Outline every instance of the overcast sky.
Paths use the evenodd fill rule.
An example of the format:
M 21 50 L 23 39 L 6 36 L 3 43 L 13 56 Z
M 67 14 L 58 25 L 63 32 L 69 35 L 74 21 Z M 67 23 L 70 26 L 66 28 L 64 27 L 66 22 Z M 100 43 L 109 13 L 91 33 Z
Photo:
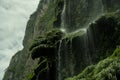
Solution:
M 23 48 L 22 43 L 22 39 L 23 41 L 26 25 L 30 15 L 31 14 L 35 11 L 38 5 L 39 1 L 40 0 L 0 0 L 0 80 L 2 80 L 3 74 L 4 74 L 4 70 L 8 67 L 11 57 L 19 50 L 21 50 Z

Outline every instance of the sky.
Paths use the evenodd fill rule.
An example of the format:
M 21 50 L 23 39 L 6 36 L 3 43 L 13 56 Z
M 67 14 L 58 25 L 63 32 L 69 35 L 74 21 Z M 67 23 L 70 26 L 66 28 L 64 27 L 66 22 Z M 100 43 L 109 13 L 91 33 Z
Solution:
M 8 66 L 11 58 L 15 53 L 23 48 L 22 43 L 24 36 L 27 22 L 29 18 L 30 14 L 32 14 L 36 9 L 38 5 L 39 1 L 40 0 L 0 0 L 0 80 L 2 80 L 5 70 Z

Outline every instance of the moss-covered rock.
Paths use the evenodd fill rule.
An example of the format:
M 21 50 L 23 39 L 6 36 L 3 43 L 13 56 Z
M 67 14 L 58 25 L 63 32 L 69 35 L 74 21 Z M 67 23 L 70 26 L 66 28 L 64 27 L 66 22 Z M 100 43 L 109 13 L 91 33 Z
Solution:
M 49 70 L 50 68 L 47 58 L 44 57 L 43 59 L 42 57 L 39 63 L 36 67 L 34 71 L 34 75 L 35 74 L 31 79 L 32 80 L 37 80 L 41 79 L 48 80 L 50 78 L 49 75 Z
M 46 46 L 48 45 L 40 45 L 36 47 L 31 51 L 32 59 L 38 58 L 42 56 L 50 56 L 50 55 L 52 56 L 56 53 L 54 53 L 55 51 L 55 47 L 53 46 L 48 46 L 50 45 Z
M 31 53 L 32 59 L 38 58 L 42 56 L 54 56 L 55 54 L 55 52 L 56 46 L 59 41 L 63 36 L 64 35 L 63 32 L 62 33 L 59 29 L 55 29 L 53 30 L 52 30 L 37 38 L 33 43 L 29 49 Z
M 37 58 L 39 58 L 39 62 L 37 66 L 34 70 L 34 75 L 30 76 L 32 75 L 30 73 L 28 77 L 27 75 L 27 79 L 31 78 L 29 79 L 31 80 L 37 80 L 41 79 L 48 80 L 55 80 L 55 73 L 56 69 L 55 65 L 56 67 L 55 56 L 56 58 L 55 53 L 57 47 L 57 43 L 61 40 L 64 35 L 64 34 L 61 30 L 57 29 L 52 29 L 54 30 L 51 30 L 40 36 L 33 41 L 33 43 L 29 49 L 31 56 L 33 60 Z

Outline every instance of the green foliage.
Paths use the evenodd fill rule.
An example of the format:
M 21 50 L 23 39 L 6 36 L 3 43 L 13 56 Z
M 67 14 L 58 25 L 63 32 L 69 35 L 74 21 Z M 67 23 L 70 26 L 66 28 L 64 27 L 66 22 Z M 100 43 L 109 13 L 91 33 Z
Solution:
M 111 57 L 114 57 L 112 58 L 116 57 L 120 57 L 120 47 L 118 46 Z
M 120 79 L 119 75 L 120 77 L 120 55 L 119 57 L 120 53 L 120 48 L 116 48 L 116 49 L 113 54 L 113 55 L 99 62 L 98 64 L 87 67 L 84 71 L 83 69 L 83 72 L 79 74 L 79 75 L 72 78 L 68 78 L 64 80 L 119 80 Z
M 29 49 L 32 56 L 32 59 L 39 58 L 41 56 L 49 56 L 54 55 L 55 50 L 56 46 L 56 45 L 63 36 L 64 34 L 58 29 L 54 29 L 52 30 L 47 32 L 43 35 L 34 40 L 34 41 L 30 48 Z

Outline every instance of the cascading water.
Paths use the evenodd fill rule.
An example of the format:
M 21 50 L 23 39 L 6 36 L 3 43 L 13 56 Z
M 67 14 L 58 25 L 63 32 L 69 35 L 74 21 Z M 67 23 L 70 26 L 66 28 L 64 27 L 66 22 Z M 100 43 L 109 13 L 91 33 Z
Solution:
M 84 44 L 83 42 L 84 48 L 84 55 L 85 53 L 84 58 L 86 58 L 86 63 L 88 63 L 92 64 L 90 63 L 92 62 L 91 57 L 89 45 L 89 36 L 86 32 L 84 38 Z M 88 64 L 86 64 L 86 65 L 87 65 Z
M 88 30 L 89 25 L 95 21 L 102 15 L 103 15 L 104 11 L 104 7 L 102 1 L 103 0 L 99 0 L 95 1 L 94 0 L 90 1 L 85 0 L 83 1 L 73 1 L 73 2 L 69 0 L 66 3 L 66 0 L 64 0 L 64 5 L 63 10 L 61 14 L 61 31 L 65 33 L 66 33 L 66 37 L 68 37 L 68 40 L 66 39 L 61 40 L 59 45 L 58 54 L 58 64 L 57 69 L 58 73 L 57 78 L 58 80 L 62 80 L 67 77 L 73 76 L 77 74 L 85 67 L 91 64 L 92 62 L 92 58 L 91 60 L 92 53 L 95 53 L 94 48 L 94 41 L 90 30 Z M 87 8 L 85 9 L 88 10 L 88 13 L 76 12 L 76 13 L 71 11 L 76 11 L 71 9 L 72 8 L 71 6 L 75 7 L 76 3 L 77 4 L 79 3 L 83 4 L 88 3 L 85 5 L 89 7 Z M 80 24 L 75 24 L 73 27 L 72 21 L 76 20 L 74 16 L 79 16 L 76 14 L 82 14 L 84 13 L 84 15 L 80 17 L 83 17 L 83 19 L 86 19 L 85 24 L 84 22 L 84 26 L 82 22 L 82 28 Z M 71 37 L 72 36 L 76 36 L 75 39 L 72 40 L 72 37 L 69 41 L 69 37 Z M 83 7 L 83 9 L 86 7 L 80 5 L 81 10 Z M 85 14 L 87 17 L 88 15 L 87 20 Z M 90 8 L 90 6 L 91 6 L 93 7 Z M 72 15 L 75 14 L 77 15 Z M 80 27 L 75 27 L 78 26 Z M 71 30 L 72 29 L 74 30 Z M 81 62 L 82 61 L 84 62 Z
M 68 62 L 70 62 L 69 67 L 70 65 L 69 69 L 70 67 L 70 73 L 71 71 L 70 75 L 74 75 L 74 66 L 75 68 L 74 60 L 75 58 L 73 53 L 72 52 L 72 39 L 70 40 L 69 51 L 69 55 L 70 53 L 69 57 L 70 61 Z

